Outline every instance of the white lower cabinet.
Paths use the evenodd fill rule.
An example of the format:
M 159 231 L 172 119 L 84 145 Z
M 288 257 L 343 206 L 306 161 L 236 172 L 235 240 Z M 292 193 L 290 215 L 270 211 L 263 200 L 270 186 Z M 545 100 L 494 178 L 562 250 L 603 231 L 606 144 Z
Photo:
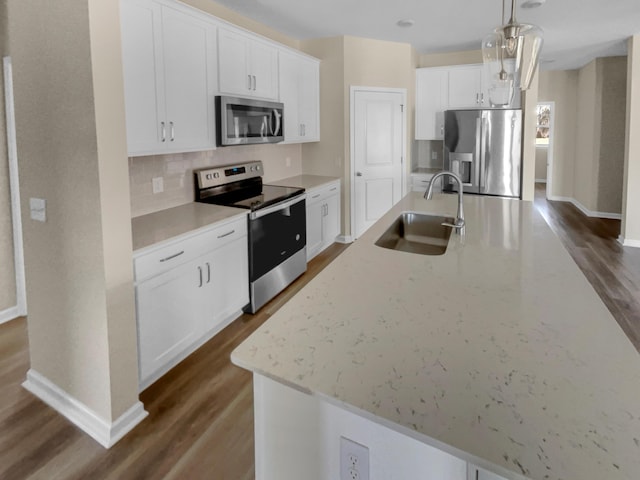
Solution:
M 140 390 L 147 387 L 237 317 L 249 300 L 248 285 L 248 254 L 246 217 L 233 222 L 218 226 L 182 241 L 175 242 L 134 259 L 136 274 L 136 300 Z
M 412 173 L 410 177 L 411 177 L 411 190 L 424 193 L 426 190 L 434 174 L 430 173 Z M 434 186 L 433 193 L 440 193 L 442 190 L 442 178 L 436 180 L 436 182 Z
M 310 260 L 330 245 L 334 243 L 336 238 L 340 232 L 340 182 L 336 181 L 327 185 L 307 190 L 306 211 L 307 221 L 306 235 L 307 233 L 307 261 Z

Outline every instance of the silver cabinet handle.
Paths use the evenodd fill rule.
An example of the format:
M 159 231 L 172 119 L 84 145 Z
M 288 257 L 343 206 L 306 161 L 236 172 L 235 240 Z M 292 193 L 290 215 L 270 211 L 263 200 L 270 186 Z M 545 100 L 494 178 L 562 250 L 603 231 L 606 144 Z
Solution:
M 306 131 L 305 124 L 302 124 L 302 136 L 306 136 Z
M 334 187 L 330 189 L 330 191 L 334 191 L 337 190 L 337 187 Z
M 299 136 L 302 136 L 302 124 L 299 124 Z
M 252 84 L 251 75 L 247 75 L 248 81 L 247 85 L 247 89 L 250 90 L 252 89 Z
M 162 140 L 160 141 L 165 142 L 166 140 L 166 129 L 165 122 L 163 121 L 161 122 L 161 126 Z
M 255 91 L 257 87 L 257 80 L 255 75 L 253 75 L 253 90 Z
M 203 285 L 203 280 L 202 267 L 198 266 L 199 276 L 199 284 L 198 288 L 201 288 Z
M 223 238 L 228 236 L 234 233 L 235 231 L 236 230 L 232 230 L 228 232 L 221 235 L 218 235 L 217 238 Z
M 171 122 L 169 122 L 170 126 L 170 140 L 172 143 L 175 139 L 175 131 L 174 124 L 171 120 Z
M 160 259 L 160 262 L 165 262 L 175 258 L 183 254 L 184 254 L 184 250 L 177 253 L 164 258 Z
M 207 283 L 210 283 L 211 279 L 211 270 L 210 263 L 208 262 L 206 263 L 207 269 Z
M 360 177 L 364 175 L 360 172 L 356 172 L 356 176 Z
M 444 135 L 444 128 L 443 124 L 440 128 L 440 134 L 443 135 Z
M 312 199 L 320 197 L 320 194 L 315 194 L 317 195 L 313 195 L 312 198 Z

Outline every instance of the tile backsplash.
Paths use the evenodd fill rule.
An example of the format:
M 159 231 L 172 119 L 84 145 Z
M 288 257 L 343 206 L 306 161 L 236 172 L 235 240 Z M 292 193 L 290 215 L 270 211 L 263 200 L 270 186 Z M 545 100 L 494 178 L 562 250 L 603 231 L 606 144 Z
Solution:
M 210 151 L 138 157 L 129 157 L 129 170 L 132 218 L 192 202 L 194 198 L 194 181 L 193 170 L 201 168 L 253 160 L 263 160 L 265 173 L 263 178 L 265 182 L 302 174 L 301 144 L 290 145 L 259 145 L 224 147 Z M 151 179 L 162 176 L 164 185 L 163 192 L 154 194 Z

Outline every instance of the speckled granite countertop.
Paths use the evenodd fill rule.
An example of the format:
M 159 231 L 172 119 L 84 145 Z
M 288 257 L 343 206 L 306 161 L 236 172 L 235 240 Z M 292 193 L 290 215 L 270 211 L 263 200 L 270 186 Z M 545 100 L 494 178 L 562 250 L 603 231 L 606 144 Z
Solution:
M 531 202 L 466 195 L 467 234 L 464 241 L 452 234 L 447 252 L 441 256 L 422 256 L 379 248 L 373 243 L 402 210 L 455 214 L 457 196 L 440 194 L 427 203 L 419 193 L 411 193 L 294 297 L 232 353 L 232 361 L 238 365 L 324 399 L 466 459 L 509 471 L 509 478 L 581 480 L 638 480 L 640 473 L 640 356 Z
M 311 175 L 300 175 L 296 176 L 290 177 L 275 181 L 265 182 L 271 185 L 288 186 L 303 188 L 307 190 L 328 184 L 340 179 L 338 177 Z
M 248 211 L 243 209 L 194 202 L 176 207 L 133 218 L 132 225 L 133 248 L 134 252 L 142 249 L 200 229 L 217 222 L 241 216 L 246 216 Z

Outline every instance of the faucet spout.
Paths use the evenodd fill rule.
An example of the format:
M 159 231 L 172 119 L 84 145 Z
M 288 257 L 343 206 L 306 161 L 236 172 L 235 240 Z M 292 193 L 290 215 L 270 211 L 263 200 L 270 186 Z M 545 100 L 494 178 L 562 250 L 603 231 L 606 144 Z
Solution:
M 456 217 L 454 224 L 445 223 L 444 225 L 452 227 L 460 235 L 465 235 L 465 224 L 463 206 L 463 185 L 461 180 L 458 175 L 450 171 L 442 171 L 435 174 L 431 179 L 424 194 L 424 198 L 428 200 L 432 199 L 433 193 L 433 188 L 435 181 L 441 177 L 448 176 L 452 177 L 456 181 L 458 188 L 458 205 Z

